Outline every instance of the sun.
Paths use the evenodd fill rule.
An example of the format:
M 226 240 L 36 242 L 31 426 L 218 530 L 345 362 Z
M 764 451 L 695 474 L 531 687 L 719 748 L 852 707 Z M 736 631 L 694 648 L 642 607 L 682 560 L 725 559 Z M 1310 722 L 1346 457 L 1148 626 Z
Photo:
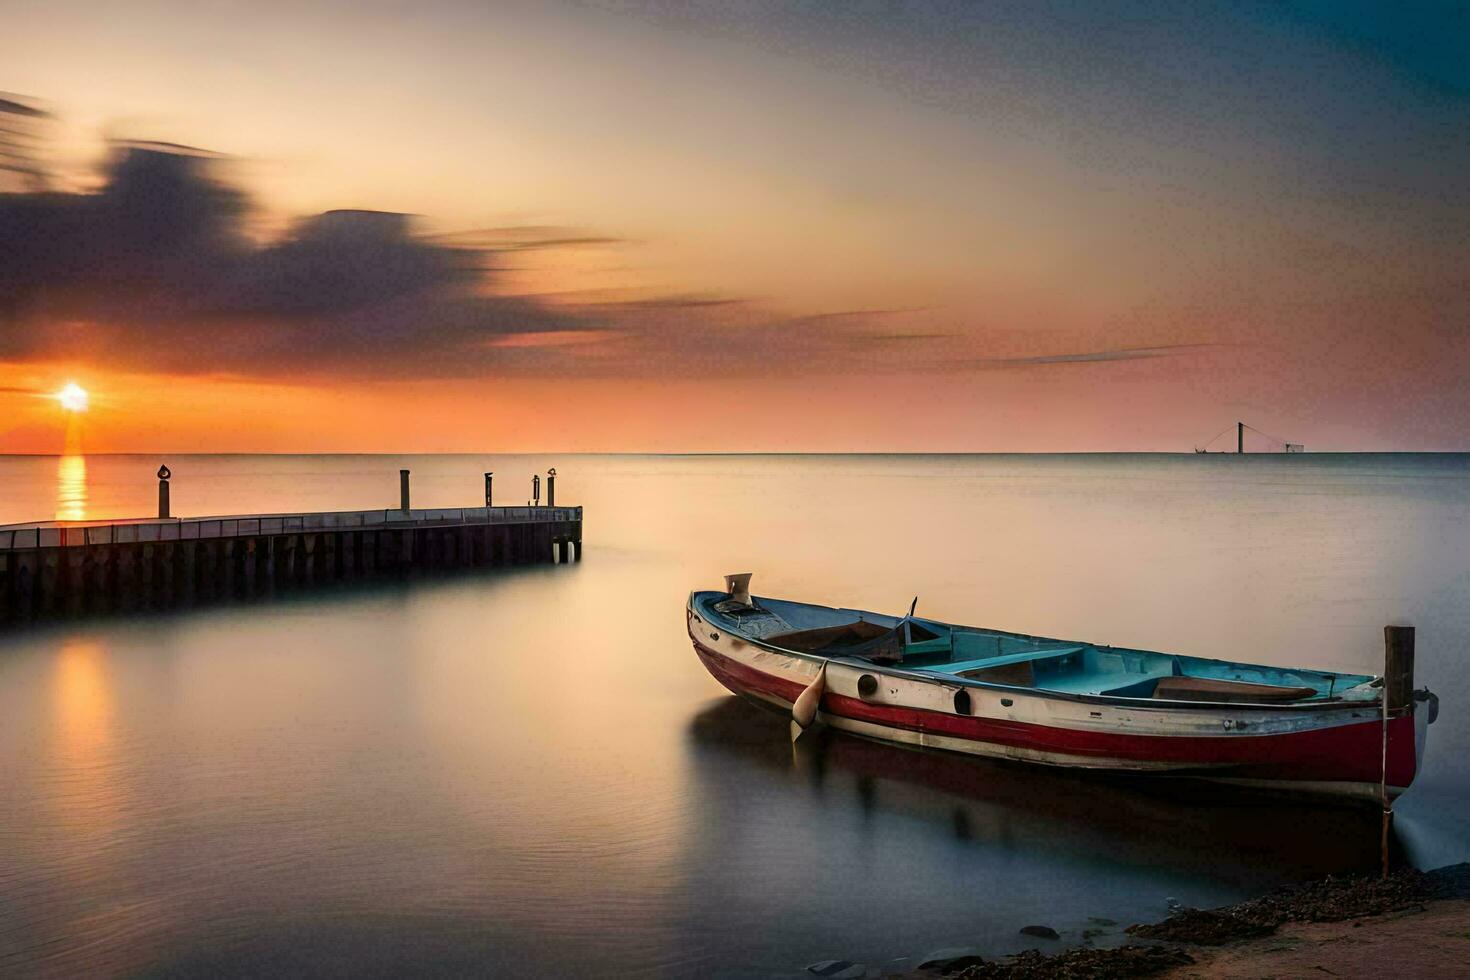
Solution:
M 54 396 L 64 409 L 70 412 L 83 412 L 87 410 L 89 401 L 88 392 L 80 386 L 74 382 L 69 382 Z

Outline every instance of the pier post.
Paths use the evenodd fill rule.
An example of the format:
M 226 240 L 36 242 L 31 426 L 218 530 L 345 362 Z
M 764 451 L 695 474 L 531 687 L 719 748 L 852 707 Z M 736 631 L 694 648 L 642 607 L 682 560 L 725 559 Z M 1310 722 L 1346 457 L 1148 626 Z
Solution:
M 179 575 L 175 585 L 173 599 L 181 599 L 185 602 L 192 602 L 196 597 L 197 580 L 199 572 L 197 557 L 200 544 L 196 541 L 186 542 L 181 540 L 177 547 L 178 553 Z
M 1245 423 L 1237 421 L 1237 454 L 1243 454 L 1243 446 L 1244 424 Z
M 359 569 L 366 575 L 371 576 L 377 573 L 378 569 L 380 531 L 374 530 L 361 531 L 357 546 Z
M 213 579 L 210 590 L 213 595 L 228 596 L 233 594 L 235 581 L 235 552 L 243 543 L 229 540 L 211 542 L 208 551 L 210 558 L 210 565 L 213 570 Z
M 85 587 L 83 566 L 85 555 L 81 547 L 68 547 L 63 550 L 60 584 L 65 610 L 69 613 L 80 611 L 81 605 L 80 601 Z
M 15 579 L 14 591 L 18 598 L 17 606 L 22 606 L 27 615 L 37 610 L 36 592 L 39 575 L 39 563 L 38 552 L 32 551 L 18 554 L 13 564 L 13 572 Z
M 547 507 L 555 507 L 555 496 L 554 489 L 555 485 L 556 469 L 553 467 L 548 470 L 547 479 Z
M 539 474 L 533 474 L 533 497 L 534 505 L 539 507 L 540 493 L 540 478 Z
M 166 465 L 161 465 L 157 474 L 159 480 L 158 499 L 158 518 L 165 519 L 170 518 L 170 503 L 169 480 L 172 473 Z
M 406 469 L 400 469 L 400 494 L 401 502 L 400 509 L 406 513 L 410 510 L 410 470 Z
M 484 472 L 485 502 L 485 506 L 488 508 L 493 506 L 492 499 L 492 485 L 493 471 Z
M 235 558 L 239 564 L 240 579 L 246 594 L 254 594 L 259 584 L 260 570 L 259 560 L 260 538 L 252 537 L 237 543 L 234 548 Z

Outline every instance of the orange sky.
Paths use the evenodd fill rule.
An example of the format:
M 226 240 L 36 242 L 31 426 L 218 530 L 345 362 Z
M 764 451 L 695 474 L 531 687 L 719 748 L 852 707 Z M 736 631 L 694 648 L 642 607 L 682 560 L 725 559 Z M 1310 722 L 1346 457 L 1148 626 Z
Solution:
M 888 13 L 716 5 L 391 3 L 117 4 L 24 1 L 0 38 L 0 87 L 48 115 L 30 129 L 44 185 L 0 173 L 0 445 L 0 452 L 58 452 L 67 421 L 48 394 L 73 379 L 94 393 L 82 433 L 89 451 L 582 450 L 1186 450 L 1238 417 L 1318 449 L 1461 449 L 1470 425 L 1466 218 L 1470 216 L 1470 81 L 1429 24 L 1303 1 L 1257 12 L 922 3 Z M 413 213 L 403 225 L 313 214 L 344 208 Z M 119 148 L 120 138 L 205 147 L 208 157 Z

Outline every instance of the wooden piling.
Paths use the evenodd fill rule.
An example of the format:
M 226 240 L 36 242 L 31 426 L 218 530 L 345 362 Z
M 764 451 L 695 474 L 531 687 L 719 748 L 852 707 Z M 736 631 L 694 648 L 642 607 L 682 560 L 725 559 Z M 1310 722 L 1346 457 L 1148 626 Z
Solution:
M 1391 626 L 1384 627 L 1385 649 L 1385 666 L 1381 699 L 1382 736 L 1381 801 L 1382 808 L 1381 831 L 1381 875 L 1385 880 L 1390 874 L 1390 835 L 1393 813 L 1387 790 L 1387 764 L 1389 741 L 1389 719 L 1413 712 L 1413 683 L 1415 648 L 1415 629 L 1411 626 Z
M 1411 626 L 1385 626 L 1385 689 L 1386 707 L 1391 714 L 1400 714 L 1413 705 L 1413 686 L 1415 651 L 1415 629 Z

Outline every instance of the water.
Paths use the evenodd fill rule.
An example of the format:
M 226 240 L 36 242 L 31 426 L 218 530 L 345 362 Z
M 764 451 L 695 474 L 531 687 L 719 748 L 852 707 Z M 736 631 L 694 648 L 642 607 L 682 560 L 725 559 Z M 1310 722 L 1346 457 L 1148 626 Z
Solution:
M 176 514 L 363 508 L 395 504 L 399 466 L 412 468 L 416 506 L 477 504 L 484 470 L 496 470 L 497 503 L 519 502 L 532 472 L 558 466 L 558 500 L 587 506 L 583 564 L 341 589 L 263 603 L 28 628 L 0 637 L 0 975 L 482 972 L 519 975 L 796 973 L 813 960 L 843 956 L 874 964 L 948 945 L 1020 949 L 1019 926 L 1044 923 L 1077 937 L 1097 916 L 1127 922 L 1164 915 L 1166 900 L 1216 905 L 1298 878 L 1377 865 L 1377 817 L 1305 807 L 1199 799 L 1166 784 L 1135 785 L 926 754 L 834 736 L 791 750 L 783 722 L 730 698 L 697 664 L 683 631 L 682 600 L 731 571 L 754 570 L 756 592 L 898 611 L 917 593 L 921 611 L 936 618 L 1209 656 L 1376 672 L 1388 621 L 1419 626 L 1418 679 L 1444 698 L 1423 774 L 1397 810 L 1403 850 L 1424 868 L 1470 858 L 1470 780 L 1459 761 L 1470 747 L 1465 651 L 1470 640 L 1470 457 L 534 457 L 170 457 Z M 154 457 L 0 458 L 0 520 L 144 515 L 154 506 Z

